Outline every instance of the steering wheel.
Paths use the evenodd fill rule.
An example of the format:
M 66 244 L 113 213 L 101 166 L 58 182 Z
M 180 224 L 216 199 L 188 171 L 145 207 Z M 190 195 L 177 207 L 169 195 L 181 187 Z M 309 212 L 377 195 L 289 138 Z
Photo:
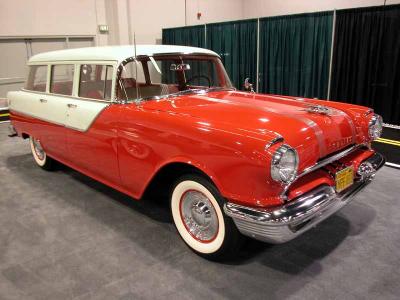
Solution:
M 203 78 L 207 80 L 208 82 L 208 86 L 210 89 L 211 85 L 211 80 L 208 76 L 204 75 L 196 75 L 190 78 L 191 79 L 186 80 L 186 84 L 187 84 L 195 79 L 199 78 Z

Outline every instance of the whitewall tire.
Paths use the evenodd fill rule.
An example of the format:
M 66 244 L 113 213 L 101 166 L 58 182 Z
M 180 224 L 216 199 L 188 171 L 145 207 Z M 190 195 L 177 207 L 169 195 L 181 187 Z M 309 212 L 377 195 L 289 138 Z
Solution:
M 37 165 L 46 170 L 50 170 L 53 169 L 54 160 L 49 157 L 48 157 L 41 144 L 39 139 L 37 139 L 31 136 L 29 139 L 30 143 L 31 150 L 34 160 L 35 161 Z
M 209 181 L 203 177 L 198 175 L 188 175 L 180 178 L 175 184 L 172 190 L 171 197 L 171 211 L 174 223 L 180 236 L 189 247 L 197 253 L 208 258 L 220 258 L 228 255 L 237 250 L 238 243 L 241 239 L 240 234 L 233 223 L 232 219 L 224 215 L 223 210 L 224 200 L 214 185 Z

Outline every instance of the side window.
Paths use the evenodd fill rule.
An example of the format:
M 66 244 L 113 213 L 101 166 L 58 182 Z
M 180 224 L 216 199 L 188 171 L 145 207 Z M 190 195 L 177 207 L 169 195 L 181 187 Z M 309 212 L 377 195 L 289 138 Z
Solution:
M 53 65 L 51 68 L 51 75 L 50 92 L 53 93 L 65 95 L 72 95 L 72 91 L 74 71 L 74 65 L 70 65 L 65 64 L 61 65 Z
M 143 63 L 141 62 L 132 61 L 123 66 L 120 78 L 120 84 L 118 84 L 118 89 L 117 94 L 119 99 L 127 99 L 131 100 L 144 97 L 152 96 L 145 92 L 145 87 L 150 87 L 151 85 L 146 82 L 146 75 Z
M 45 92 L 46 90 L 47 76 L 47 65 L 36 65 L 34 66 L 30 66 L 30 69 L 28 79 L 25 86 L 25 89 L 35 91 Z
M 111 98 L 112 77 L 113 73 L 113 67 L 108 65 L 103 65 L 85 64 L 81 65 L 80 72 L 79 93 L 77 94 L 81 97 L 103 100 L 110 100 Z

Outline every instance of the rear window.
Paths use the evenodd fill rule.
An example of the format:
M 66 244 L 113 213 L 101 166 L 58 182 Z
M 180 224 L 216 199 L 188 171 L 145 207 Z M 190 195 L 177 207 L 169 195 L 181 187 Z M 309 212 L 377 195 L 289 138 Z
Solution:
M 34 66 L 30 66 L 29 74 L 28 79 L 25 86 L 25 89 L 35 91 L 44 92 L 46 91 L 47 75 L 47 65 L 36 65 Z
M 51 68 L 51 75 L 50 92 L 52 93 L 66 95 L 72 95 L 73 80 L 74 74 L 74 65 L 62 64 L 64 65 L 53 65 Z
M 103 65 L 85 64 L 81 66 L 80 72 L 79 93 L 79 97 L 89 98 L 93 99 L 104 100 L 110 100 L 111 98 L 112 77 L 113 73 L 113 67 L 108 65 Z

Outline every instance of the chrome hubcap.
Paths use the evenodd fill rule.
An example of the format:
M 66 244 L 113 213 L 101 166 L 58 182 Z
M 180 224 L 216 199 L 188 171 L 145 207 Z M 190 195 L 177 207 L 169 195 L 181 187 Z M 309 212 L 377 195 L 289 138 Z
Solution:
M 188 232 L 196 239 L 202 242 L 209 242 L 213 240 L 216 236 L 218 232 L 218 218 L 214 207 L 206 195 L 198 191 L 191 190 L 184 193 L 181 199 L 181 207 L 180 207 L 182 219 Z
M 45 153 L 40 143 L 40 141 L 34 138 L 31 140 L 33 140 L 33 144 L 35 152 L 39 159 L 42 160 L 45 158 Z

